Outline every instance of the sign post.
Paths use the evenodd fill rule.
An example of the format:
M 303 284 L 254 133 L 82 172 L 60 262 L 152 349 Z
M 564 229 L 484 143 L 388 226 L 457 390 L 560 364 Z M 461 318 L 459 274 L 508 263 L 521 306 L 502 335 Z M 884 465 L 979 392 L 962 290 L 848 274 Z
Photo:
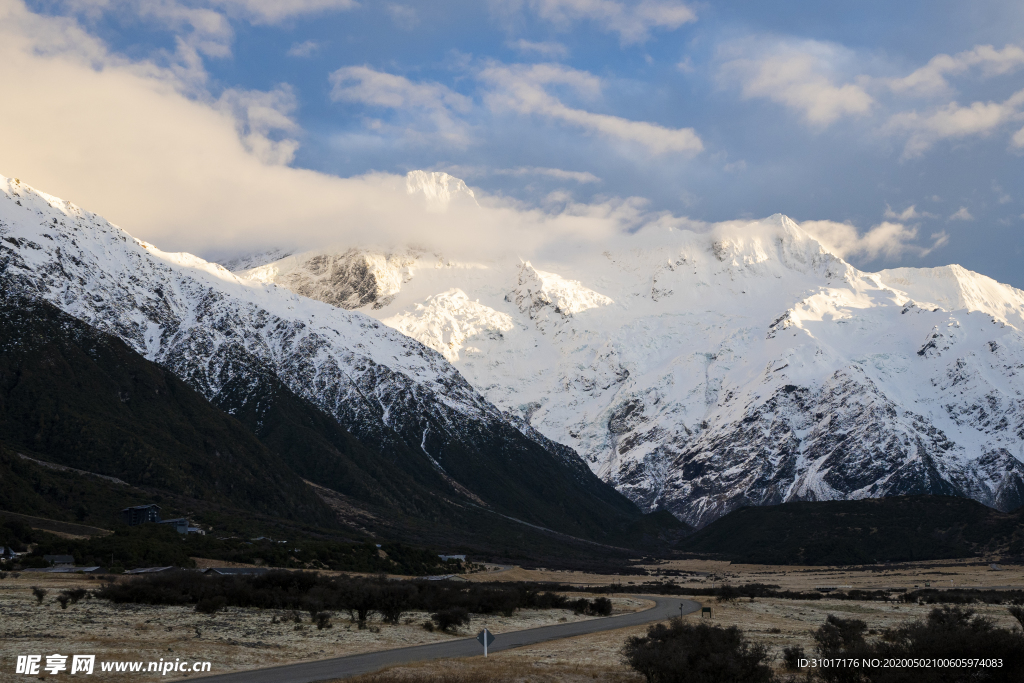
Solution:
M 477 640 L 484 646 L 484 656 L 487 657 L 488 653 L 488 646 L 495 641 L 495 636 L 485 627 L 477 636 Z

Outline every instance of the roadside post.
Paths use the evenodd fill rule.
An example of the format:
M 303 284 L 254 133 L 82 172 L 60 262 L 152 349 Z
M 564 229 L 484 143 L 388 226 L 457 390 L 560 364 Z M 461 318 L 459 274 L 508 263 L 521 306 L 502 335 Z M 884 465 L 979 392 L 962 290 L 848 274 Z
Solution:
M 485 627 L 477 636 L 477 640 L 483 645 L 485 659 L 488 655 L 488 646 L 493 643 L 496 637 Z

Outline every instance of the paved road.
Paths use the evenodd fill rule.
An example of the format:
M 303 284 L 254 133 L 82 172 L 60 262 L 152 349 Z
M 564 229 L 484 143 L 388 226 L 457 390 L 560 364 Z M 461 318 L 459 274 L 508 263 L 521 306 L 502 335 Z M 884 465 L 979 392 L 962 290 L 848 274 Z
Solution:
M 390 650 L 218 675 L 193 679 L 207 683 L 304 683 L 348 677 L 377 670 L 389 666 L 427 660 L 476 656 L 482 654 L 482 647 L 474 638 L 469 638 Z M 662 596 L 638 596 L 656 602 L 655 606 L 643 611 L 615 616 L 498 634 L 495 641 L 488 649 L 493 652 L 560 639 L 664 620 L 680 615 L 680 605 L 684 614 L 689 614 L 701 608 L 697 602 Z

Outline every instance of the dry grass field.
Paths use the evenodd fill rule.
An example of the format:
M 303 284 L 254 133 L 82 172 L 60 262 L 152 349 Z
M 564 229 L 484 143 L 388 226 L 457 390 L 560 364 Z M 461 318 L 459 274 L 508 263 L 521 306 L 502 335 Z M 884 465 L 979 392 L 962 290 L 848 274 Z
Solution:
M 358 683 L 578 683 L 597 681 L 612 683 L 641 683 L 644 679 L 633 672 L 621 661 L 620 651 L 627 638 L 645 633 L 646 627 L 632 627 L 501 652 L 490 656 L 432 662 L 398 667 L 348 680 Z M 813 650 L 812 632 L 821 625 L 828 614 L 864 620 L 872 633 L 905 621 L 925 616 L 932 607 L 913 604 L 894 606 L 887 603 L 831 600 L 799 601 L 770 599 L 744 600 L 721 604 L 712 599 L 694 598 L 713 608 L 712 624 L 723 626 L 738 626 L 751 641 L 764 643 L 776 658 L 774 664 L 781 672 L 781 654 L 784 647 L 801 646 L 810 654 Z M 1002 606 L 977 605 L 973 608 L 991 618 L 1000 626 L 1017 629 L 1017 623 Z M 700 620 L 700 614 L 691 614 L 685 619 Z
M 98 660 L 153 661 L 172 658 L 212 661 L 215 673 L 403 647 L 456 637 L 421 628 L 428 614 L 408 613 L 401 624 L 393 627 L 371 620 L 369 629 L 360 630 L 343 615 L 336 615 L 332 629 L 318 631 L 305 613 L 297 625 L 290 611 L 229 608 L 213 617 L 197 614 L 191 607 L 121 606 L 89 598 L 62 610 L 54 599 L 61 589 L 76 587 L 96 589 L 101 582 L 79 575 L 23 574 L 0 581 L 0 681 L 25 680 L 12 674 L 17 654 L 96 654 Z M 627 637 L 644 633 L 645 627 L 632 627 L 501 652 L 490 656 L 404 666 L 351 680 L 367 683 L 574 682 L 578 681 L 639 682 L 640 678 L 623 665 L 619 652 Z M 847 568 L 758 566 L 701 561 L 678 561 L 650 567 L 682 574 L 665 578 L 683 586 L 708 587 L 714 584 L 764 583 L 801 591 L 827 586 L 871 589 L 957 586 L 1024 588 L 1024 567 L 1008 566 L 993 572 L 986 561 L 934 561 L 907 565 Z M 739 627 L 753 640 L 765 643 L 775 655 L 791 644 L 813 650 L 812 632 L 831 614 L 863 619 L 874 632 L 926 614 L 929 606 L 868 601 L 758 599 L 719 603 L 713 598 L 692 598 L 713 609 L 713 624 Z M 545 581 L 583 585 L 640 584 L 645 578 L 547 570 L 526 570 L 519 567 L 470 575 L 468 580 Z M 459 634 L 462 638 L 486 626 L 495 634 L 565 621 L 588 619 L 565 610 L 522 611 L 511 617 L 474 617 L 473 623 Z M 1017 628 L 1003 606 L 974 605 L 1001 626 Z M 641 609 L 650 603 L 620 595 L 613 598 L 616 613 Z M 149 680 L 144 674 L 103 675 L 103 681 Z M 41 606 L 31 594 L 32 585 L 49 591 Z M 174 680 L 174 673 L 157 678 Z
M 784 590 L 810 591 L 820 587 L 841 586 L 862 589 L 912 589 L 929 585 L 933 588 L 1024 588 L 1024 565 L 1004 565 L 993 559 L 966 559 L 842 567 L 764 565 L 748 565 L 706 560 L 678 560 L 643 566 L 651 572 L 680 572 L 680 576 L 667 575 L 650 577 L 598 574 L 557 570 L 512 568 L 506 571 L 489 571 L 467 576 L 471 581 L 532 581 L 564 583 L 583 586 L 622 584 L 625 589 L 655 579 L 671 581 L 682 586 L 707 587 L 723 583 L 738 585 L 746 583 L 761 583 L 777 585 Z M 999 571 L 990 569 L 991 563 L 998 563 Z
M 426 631 L 421 626 L 430 616 L 421 612 L 408 612 L 397 627 L 371 619 L 367 629 L 360 630 L 343 614 L 336 614 L 331 629 L 318 630 L 306 613 L 298 614 L 302 623 L 296 624 L 294 611 L 229 608 L 211 617 L 195 612 L 193 607 L 134 605 L 117 605 L 97 599 L 84 599 L 63 611 L 55 599 L 61 590 L 79 587 L 94 591 L 102 582 L 81 575 L 22 573 L 17 577 L 10 575 L 0 583 L 0 681 L 27 680 L 14 674 L 17 654 L 96 654 L 97 662 L 118 660 L 147 661 L 200 660 L 212 662 L 212 674 L 403 647 L 469 636 L 485 626 L 496 634 L 551 624 L 593 619 L 567 610 L 522 610 L 510 617 L 473 615 L 473 622 L 456 635 Z M 651 604 L 645 601 L 627 597 L 612 597 L 614 614 L 638 610 Z M 105 675 L 102 681 L 145 680 L 140 674 Z M 30 589 L 35 585 L 49 592 L 39 605 Z M 170 673 L 157 679 L 172 680 L 176 674 Z
M 482 657 L 405 666 L 348 680 L 364 683 L 538 683 L 604 681 L 609 683 L 638 682 L 644 680 L 624 665 L 619 654 L 627 637 L 644 634 L 645 627 L 632 627 L 498 653 L 485 661 Z M 991 560 L 939 561 L 897 565 L 841 568 L 752 565 L 734 565 L 727 562 L 688 560 L 650 565 L 649 570 L 681 572 L 682 576 L 663 576 L 663 580 L 703 588 L 718 584 L 765 583 L 796 591 L 810 591 L 820 587 L 848 587 L 864 589 L 932 587 L 1024 588 L 1024 566 L 1000 565 L 1000 572 L 990 569 Z M 813 651 L 812 632 L 821 625 L 829 614 L 866 621 L 869 631 L 875 632 L 926 615 L 932 607 L 871 601 L 758 599 L 719 603 L 714 598 L 691 596 L 694 600 L 713 609 L 712 624 L 739 627 L 752 641 L 764 643 L 776 658 L 775 666 L 780 666 L 783 647 L 801 646 L 809 653 Z M 516 567 L 510 570 L 490 572 L 472 576 L 470 580 L 545 581 L 595 586 L 621 583 L 625 589 L 651 579 L 640 577 L 592 574 L 552 570 L 528 570 Z M 994 620 L 1000 627 L 1019 628 L 1004 606 L 973 604 L 972 608 Z M 699 621 L 699 613 L 685 618 Z

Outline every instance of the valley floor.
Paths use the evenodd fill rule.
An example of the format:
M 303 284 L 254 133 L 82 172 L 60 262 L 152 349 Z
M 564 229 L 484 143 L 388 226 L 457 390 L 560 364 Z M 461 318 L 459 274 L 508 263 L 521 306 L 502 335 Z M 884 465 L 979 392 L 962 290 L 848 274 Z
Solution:
M 210 660 L 213 674 L 447 640 L 453 636 L 423 630 L 421 625 L 429 615 L 409 612 L 398 627 L 371 621 L 369 629 L 359 631 L 344 615 L 336 615 L 333 628 L 319 632 L 304 613 L 300 631 L 288 611 L 231 608 L 213 617 L 198 614 L 190 607 L 118 606 L 97 599 L 85 600 L 62 611 L 54 599 L 60 590 L 73 587 L 98 588 L 99 581 L 78 576 L 23 574 L 0 581 L 0 681 L 13 680 L 14 660 L 18 654 L 97 654 L 97 660 Z M 620 650 L 627 637 L 644 634 L 646 627 L 631 627 L 510 650 L 483 657 L 408 665 L 353 679 L 362 683 L 435 683 L 596 681 L 631 683 L 643 680 L 621 663 Z M 720 583 L 766 583 L 797 591 L 826 586 L 869 588 L 949 587 L 1024 588 L 1024 566 L 1004 565 L 998 572 L 976 559 L 967 561 L 940 561 L 886 566 L 845 568 L 744 565 L 692 560 L 664 563 L 650 568 L 683 574 L 662 579 L 701 588 Z M 928 614 L 932 606 L 871 601 L 758 599 L 719 603 L 713 598 L 694 596 L 694 600 L 713 608 L 713 624 L 740 627 L 749 639 L 768 645 L 780 667 L 782 648 L 797 645 L 813 652 L 812 631 L 822 624 L 828 614 L 863 619 L 874 632 Z M 622 584 L 625 591 L 648 578 L 513 568 L 470 575 L 469 580 L 548 581 L 581 585 Z M 511 617 L 478 617 L 458 635 L 465 638 L 485 625 L 496 634 L 553 623 L 588 619 L 565 610 L 522 611 Z M 1003 627 L 1016 628 L 1016 623 L 1003 605 L 971 605 Z M 651 603 L 619 594 L 613 598 L 616 613 L 643 609 Z M 102 681 L 180 679 L 181 674 L 156 677 L 105 674 Z M 33 585 L 50 591 L 41 606 L 37 604 L 30 591 Z M 685 618 L 698 621 L 699 612 Z
M 335 614 L 331 629 L 318 630 L 306 613 L 299 613 L 302 623 L 295 625 L 291 610 L 268 610 L 230 607 L 212 617 L 195 612 L 192 606 L 117 605 L 99 599 L 85 599 L 62 610 L 55 598 L 61 590 L 80 587 L 92 590 L 100 588 L 100 581 L 83 576 L 24 573 L 0 581 L 0 681 L 13 680 L 17 655 L 53 655 L 96 654 L 97 675 L 100 661 L 211 661 L 213 674 L 397 648 L 470 636 L 485 626 L 495 634 L 553 624 L 594 619 L 565 610 L 520 610 L 511 617 L 473 615 L 472 623 L 453 635 L 421 628 L 430 615 L 420 612 L 407 612 L 398 626 L 371 619 L 367 629 L 360 630 L 343 614 Z M 612 597 L 614 614 L 648 608 L 651 602 L 628 597 Z M 164 676 L 102 674 L 101 681 L 173 680 L 184 675 L 171 673 Z M 39 605 L 30 590 L 34 585 L 49 592 Z
M 477 657 L 459 660 L 445 660 L 398 667 L 348 680 L 357 683 L 578 683 L 598 681 L 605 683 L 642 683 L 644 679 L 621 662 L 620 650 L 628 637 L 644 635 L 647 627 L 631 627 L 500 652 L 487 658 Z M 723 604 L 703 598 L 703 604 L 714 608 L 712 623 L 721 626 L 738 626 L 751 641 L 764 643 L 775 657 L 774 665 L 785 678 L 790 674 L 781 669 L 782 649 L 799 645 L 809 654 L 813 653 L 812 631 L 820 626 L 828 614 L 864 620 L 870 630 L 878 631 L 905 621 L 925 616 L 934 606 L 900 605 L 897 609 L 885 603 L 835 600 L 805 601 L 761 599 Z M 1004 606 L 974 605 L 974 609 L 991 618 L 1001 627 L 1018 628 Z M 700 621 L 700 613 L 685 616 L 688 621 Z

